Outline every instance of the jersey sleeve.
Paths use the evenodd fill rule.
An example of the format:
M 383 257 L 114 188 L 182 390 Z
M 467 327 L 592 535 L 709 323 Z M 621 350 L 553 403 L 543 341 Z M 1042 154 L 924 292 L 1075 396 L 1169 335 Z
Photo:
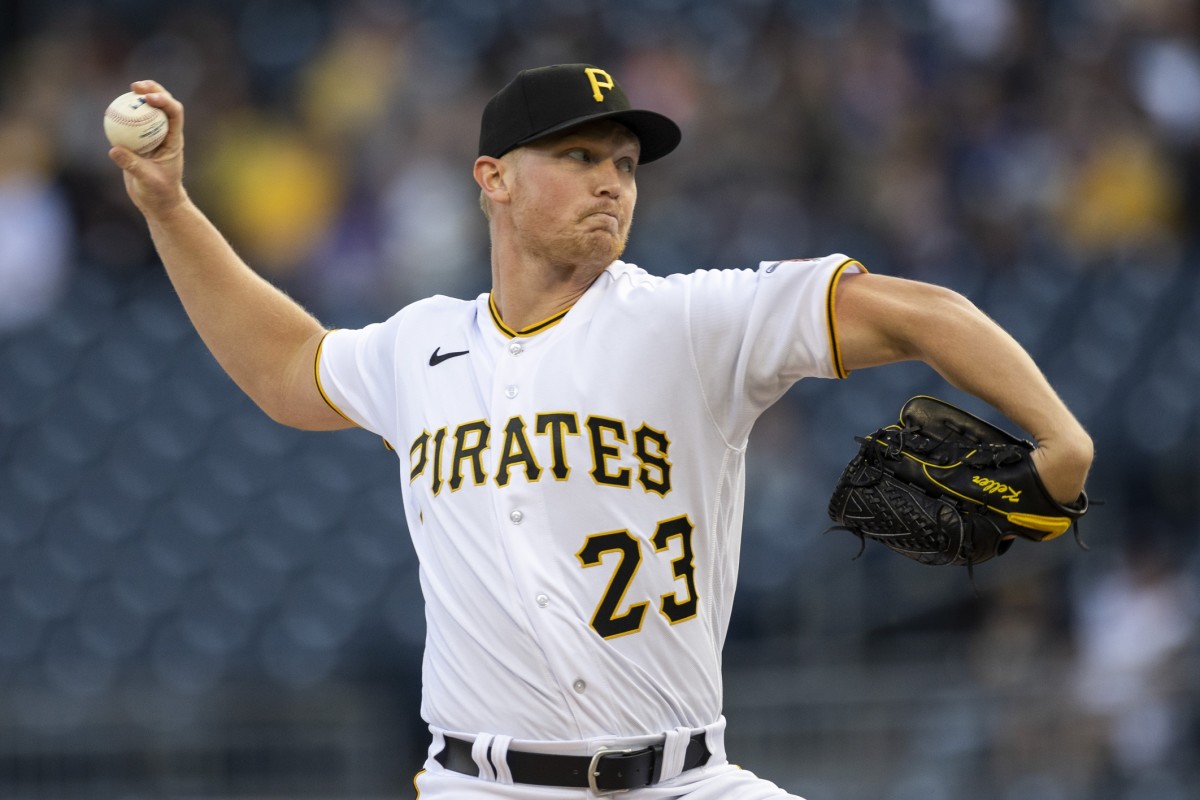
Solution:
M 351 422 L 382 437 L 387 441 L 395 441 L 396 411 L 398 404 L 395 359 L 398 315 L 385 322 L 372 324 L 357 330 L 336 329 L 326 334 L 316 353 L 315 376 L 320 394 L 335 411 Z
M 848 376 L 840 357 L 834 299 L 838 282 L 846 272 L 866 272 L 859 262 L 840 254 L 814 259 L 762 262 L 756 270 L 701 271 L 694 274 L 689 293 L 687 314 L 697 373 L 713 419 L 733 442 L 747 437 L 753 421 L 797 381 L 805 377 L 842 378 Z

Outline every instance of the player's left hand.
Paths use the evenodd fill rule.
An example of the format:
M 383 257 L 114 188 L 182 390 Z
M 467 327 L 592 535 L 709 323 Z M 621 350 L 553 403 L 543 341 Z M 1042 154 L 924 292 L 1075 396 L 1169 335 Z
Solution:
M 830 501 L 829 512 L 834 522 L 865 539 L 870 538 L 924 564 L 974 565 L 1004 553 L 1017 538 L 1041 542 L 1070 530 L 1088 510 L 1088 499 L 1080 487 L 1066 502 L 1058 499 L 1047 486 L 1037 459 L 1059 470 L 1055 474 L 1068 490 L 1077 473 L 1053 461 L 1051 448 L 1033 449 L 1032 444 L 946 402 L 921 395 L 906 402 L 898 422 L 859 439 L 862 448 L 843 472 Z
M 1081 428 L 1076 436 L 1066 432 L 1058 432 L 1054 439 L 1041 441 L 1031 455 L 1033 465 L 1048 494 L 1056 501 L 1063 504 L 1071 504 L 1082 495 L 1094 452 L 1091 438 Z
M 121 145 L 110 148 L 109 157 L 123 170 L 126 189 L 132 201 L 148 217 L 164 215 L 183 204 L 188 198 L 183 186 L 184 107 L 160 84 L 152 79 L 131 83 L 131 90 L 145 96 L 147 103 L 163 110 L 168 119 L 168 132 L 163 144 L 144 157 Z

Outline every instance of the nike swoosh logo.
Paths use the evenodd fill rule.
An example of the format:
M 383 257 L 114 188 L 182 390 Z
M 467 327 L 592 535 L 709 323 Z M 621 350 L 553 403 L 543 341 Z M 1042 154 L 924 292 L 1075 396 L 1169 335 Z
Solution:
M 429 364 L 431 367 L 439 364 L 446 360 L 459 356 L 465 355 L 469 353 L 469 350 L 450 352 L 443 354 L 439 354 L 440 346 L 430 355 Z

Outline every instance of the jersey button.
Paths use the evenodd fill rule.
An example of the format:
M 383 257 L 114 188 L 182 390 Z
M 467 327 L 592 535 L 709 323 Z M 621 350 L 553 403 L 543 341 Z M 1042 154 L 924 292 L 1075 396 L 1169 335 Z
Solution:
M 519 391 L 518 387 L 514 384 L 509 384 L 505 389 L 505 394 L 507 398 L 512 399 L 518 395 Z
M 509 346 L 509 351 L 511 355 L 516 356 L 520 355 L 524 350 L 524 346 L 519 342 L 512 342 Z
M 522 522 L 524 516 L 521 510 L 517 509 L 510 512 L 509 517 L 510 520 L 513 524 L 518 525 Z
M 587 685 L 585 681 L 581 679 L 576 679 L 572 685 L 574 691 L 581 694 L 585 692 L 587 688 Z
M 548 606 L 550 599 L 547 594 L 538 594 L 535 598 L 535 602 L 540 608 L 544 608 Z

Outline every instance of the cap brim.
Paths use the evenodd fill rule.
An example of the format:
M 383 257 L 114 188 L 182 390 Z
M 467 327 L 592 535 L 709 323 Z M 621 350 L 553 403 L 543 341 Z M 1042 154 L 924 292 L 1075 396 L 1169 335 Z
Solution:
M 551 135 L 562 132 L 589 122 L 601 120 L 612 120 L 623 124 L 636 135 L 640 143 L 639 165 L 652 162 L 668 154 L 678 146 L 682 137 L 681 129 L 668 117 L 653 111 L 634 109 L 627 109 L 577 117 L 554 126 L 516 143 L 514 147 L 523 146 Z

